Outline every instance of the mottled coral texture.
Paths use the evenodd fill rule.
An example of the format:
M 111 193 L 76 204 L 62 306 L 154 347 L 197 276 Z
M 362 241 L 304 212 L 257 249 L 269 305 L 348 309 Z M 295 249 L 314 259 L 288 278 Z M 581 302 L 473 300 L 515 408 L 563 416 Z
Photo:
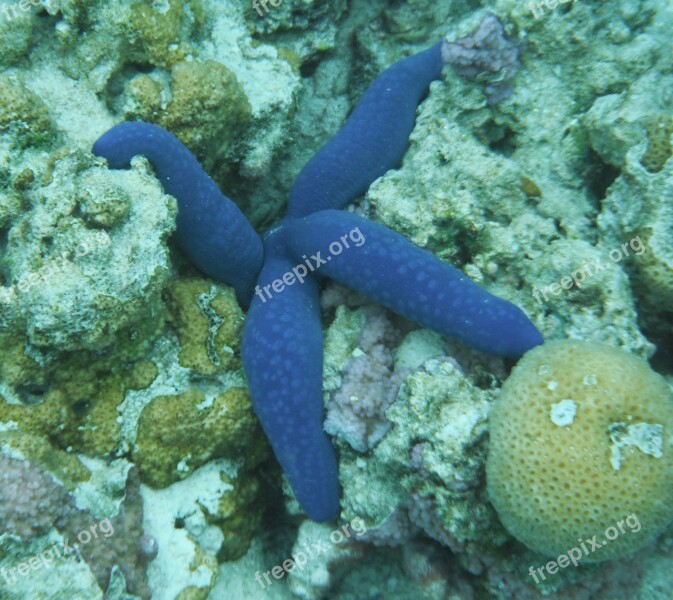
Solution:
M 146 600 L 151 597 L 145 574 L 147 563 L 153 559 L 152 542 L 143 533 L 143 515 L 142 500 L 139 494 L 139 480 L 134 469 L 129 473 L 124 498 L 116 515 L 110 516 L 110 527 L 104 527 L 95 535 L 91 534 L 91 527 L 97 525 L 102 519 L 88 511 L 77 507 L 74 496 L 48 472 L 35 463 L 27 460 L 0 454 L 0 530 L 24 539 L 46 535 L 53 528 L 59 531 L 72 546 L 79 541 L 77 550 L 89 565 L 103 591 L 107 589 L 114 566 L 123 573 L 128 591 Z M 80 532 L 87 532 L 86 536 L 78 538 Z
M 55 482 L 52 476 L 32 465 L 28 460 L 8 457 L 3 455 L 0 459 L 0 530 L 22 538 L 45 535 L 57 522 L 62 523 L 73 511 L 72 502 L 66 489 Z
M 326 431 L 343 439 L 354 449 L 360 452 L 365 452 L 374 446 L 390 428 L 390 423 L 385 416 L 385 411 L 395 398 L 403 379 L 401 375 L 393 372 L 393 358 L 391 349 L 400 335 L 390 321 L 384 310 L 373 307 L 366 311 L 367 319 L 356 348 L 343 366 L 342 383 L 338 390 L 332 393 L 328 403 L 325 424 Z
M 503 24 L 495 14 L 488 13 L 473 33 L 454 41 L 444 40 L 442 47 L 442 59 L 444 63 L 452 65 L 458 74 L 469 80 L 484 79 L 484 76 L 491 76 L 485 87 L 485 91 L 489 104 L 495 104 L 509 97 L 512 92 L 511 81 L 519 67 L 519 61 L 520 49 L 516 42 L 509 39 L 505 33 Z

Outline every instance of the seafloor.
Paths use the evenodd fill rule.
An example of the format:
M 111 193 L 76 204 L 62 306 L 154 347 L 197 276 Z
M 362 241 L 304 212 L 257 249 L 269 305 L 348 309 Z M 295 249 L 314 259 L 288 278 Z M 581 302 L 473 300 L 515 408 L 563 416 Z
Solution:
M 673 235 L 673 4 L 668 0 L 544 0 L 409 0 L 2 0 L 0 15 L 0 600 L 457 599 L 664 599 L 673 597 Z M 337 131 L 370 83 L 384 68 L 443 39 L 461 42 L 468 67 L 447 66 L 422 102 L 403 163 L 378 179 L 349 209 L 393 229 L 524 311 L 548 342 L 566 340 L 520 362 L 491 356 L 413 324 L 336 282 L 323 283 L 325 428 L 337 449 L 342 510 L 337 520 L 316 524 L 302 514 L 251 407 L 241 359 L 241 334 L 246 317 L 231 288 L 199 273 L 174 244 L 177 205 L 141 157 L 127 170 L 113 171 L 90 151 L 95 140 L 118 122 L 145 120 L 176 134 L 261 234 L 282 216 L 290 188 L 303 165 Z M 598 559 L 531 574 L 567 549 L 565 531 L 585 540 L 630 514 L 641 519 Z M 469 38 L 490 11 L 504 27 L 503 44 L 477 61 Z M 554 443 L 560 431 L 573 433 L 572 443 Z M 553 380 L 541 380 L 554 364 Z

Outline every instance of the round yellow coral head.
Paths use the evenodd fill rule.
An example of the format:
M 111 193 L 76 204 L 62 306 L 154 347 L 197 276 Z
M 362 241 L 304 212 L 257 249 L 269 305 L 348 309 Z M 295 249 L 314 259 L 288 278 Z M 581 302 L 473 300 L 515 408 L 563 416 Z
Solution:
M 666 381 L 643 361 L 622 350 L 601 344 L 566 340 L 546 343 L 528 352 L 517 365 L 505 383 L 490 416 L 490 447 L 487 465 L 487 481 L 490 498 L 502 522 L 512 535 L 530 548 L 551 557 L 568 556 L 569 551 L 583 562 L 593 562 L 625 556 L 650 543 L 673 519 L 673 394 Z

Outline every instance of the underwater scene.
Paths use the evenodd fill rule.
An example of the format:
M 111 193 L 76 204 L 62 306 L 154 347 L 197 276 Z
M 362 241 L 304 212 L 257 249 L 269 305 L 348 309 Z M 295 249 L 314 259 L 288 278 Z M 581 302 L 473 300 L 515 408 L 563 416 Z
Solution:
M 0 600 L 673 600 L 673 0 L 0 0 Z

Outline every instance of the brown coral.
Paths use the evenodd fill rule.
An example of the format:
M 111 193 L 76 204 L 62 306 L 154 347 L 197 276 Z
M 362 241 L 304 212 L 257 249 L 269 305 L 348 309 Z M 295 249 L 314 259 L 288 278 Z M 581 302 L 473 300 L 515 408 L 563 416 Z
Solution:
M 0 104 L 0 132 L 4 133 L 10 131 L 15 133 L 15 138 L 24 146 L 33 145 L 50 140 L 54 134 L 54 127 L 50 117 L 48 109 L 42 99 L 22 84 L 6 76 L 0 79 L 0 96 L 3 100 Z
M 240 339 L 243 323 L 243 313 L 237 303 L 233 289 L 213 283 L 201 278 L 185 278 L 171 282 L 166 292 L 166 300 L 170 315 L 170 321 L 176 328 L 180 343 L 179 361 L 181 366 L 191 369 L 201 375 L 211 375 L 240 368 Z
M 200 29 L 203 24 L 204 15 L 200 0 L 168 0 L 167 10 L 160 10 L 144 2 L 137 2 L 131 8 L 131 17 L 129 21 L 129 36 L 136 46 L 138 60 L 147 60 L 158 67 L 169 67 L 180 61 L 193 52 L 192 48 L 185 40 Z
M 649 171 L 653 173 L 661 171 L 665 163 L 669 159 L 673 152 L 671 144 L 671 136 L 673 133 L 673 117 L 668 116 L 664 117 L 663 116 L 652 120 L 647 124 L 646 128 L 648 139 L 648 143 L 646 151 L 641 160 L 641 164 Z
M 154 487 L 164 487 L 184 477 L 213 458 L 237 458 L 245 455 L 247 467 L 259 463 L 266 455 L 266 446 L 263 442 L 264 437 L 254 416 L 247 390 L 243 388 L 231 388 L 208 403 L 203 393 L 194 389 L 175 396 L 157 396 L 145 407 L 140 418 L 134 459 L 140 470 L 143 481 Z

